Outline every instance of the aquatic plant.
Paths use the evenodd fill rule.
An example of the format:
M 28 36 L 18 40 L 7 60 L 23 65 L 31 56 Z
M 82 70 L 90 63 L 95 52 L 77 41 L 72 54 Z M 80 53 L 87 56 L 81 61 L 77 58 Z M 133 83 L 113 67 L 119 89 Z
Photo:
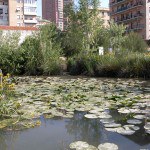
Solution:
M 3 116 L 9 115 L 8 116 L 16 112 L 17 106 L 18 108 L 20 104 L 16 102 L 13 102 L 12 99 L 14 95 L 14 88 L 15 84 L 13 83 L 12 82 L 10 78 L 10 75 L 8 74 L 5 76 L 4 77 L 2 73 L 1 72 L 0 77 L 2 81 L 0 84 L 0 114 L 1 118 Z

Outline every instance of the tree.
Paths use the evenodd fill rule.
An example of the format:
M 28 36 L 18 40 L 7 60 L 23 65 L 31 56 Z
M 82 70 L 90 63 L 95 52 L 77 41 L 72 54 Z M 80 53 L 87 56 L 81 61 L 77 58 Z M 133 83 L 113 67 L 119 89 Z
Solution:
M 98 13 L 99 0 L 79 0 L 79 4 L 78 7 L 74 7 L 73 5 L 70 5 L 67 7 L 65 12 L 67 13 L 69 20 L 69 22 L 67 30 L 64 37 L 63 44 L 63 45 L 66 51 L 66 47 L 72 54 L 76 54 L 81 52 L 82 51 L 91 51 L 91 50 L 96 48 L 97 47 L 98 39 L 97 41 L 98 35 L 102 27 L 103 23 L 101 19 L 99 18 Z
M 119 25 L 113 22 L 110 22 L 110 24 L 109 28 L 106 29 L 103 36 L 104 36 L 104 46 L 106 49 L 111 48 L 115 51 L 118 49 L 122 49 L 122 45 L 125 40 L 125 36 L 123 35 L 125 35 L 125 31 L 126 27 L 125 26 L 121 24 L 122 25 Z

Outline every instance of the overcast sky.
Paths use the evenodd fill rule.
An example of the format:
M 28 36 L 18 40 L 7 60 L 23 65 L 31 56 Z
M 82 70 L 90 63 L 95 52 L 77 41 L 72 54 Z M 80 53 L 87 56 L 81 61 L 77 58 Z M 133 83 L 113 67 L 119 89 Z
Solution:
M 42 5 L 41 0 L 37 0 L 37 4 L 38 8 L 37 7 L 38 16 L 41 16 L 42 14 Z M 109 0 L 100 0 L 101 2 L 101 6 L 104 7 L 108 7 Z M 77 2 L 79 0 L 74 0 Z

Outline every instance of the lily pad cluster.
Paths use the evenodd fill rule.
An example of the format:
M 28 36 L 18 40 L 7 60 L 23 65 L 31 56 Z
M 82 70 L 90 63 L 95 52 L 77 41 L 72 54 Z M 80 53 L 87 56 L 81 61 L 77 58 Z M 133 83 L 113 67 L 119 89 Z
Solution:
M 17 84 L 15 89 L 16 93 L 14 102 L 20 105 L 13 115 L 8 117 L 12 119 L 17 118 L 22 118 L 17 122 L 21 122 L 21 120 L 31 120 L 38 119 L 42 115 L 46 118 L 60 117 L 67 118 L 73 118 L 75 111 L 81 111 L 86 112 L 85 118 L 90 119 L 92 118 L 99 119 L 101 123 L 103 123 L 106 130 L 113 131 L 123 134 L 127 133 L 132 130 L 132 133 L 137 131 L 137 126 L 142 123 L 145 122 L 144 124 L 146 133 L 150 134 L 149 133 L 150 111 L 150 95 L 148 91 L 149 87 L 142 86 L 142 84 L 145 84 L 145 81 L 134 80 L 130 79 L 125 81 L 120 79 L 102 79 L 104 80 L 94 78 L 60 77 L 16 77 L 16 84 Z M 123 124 L 116 120 L 111 113 L 111 110 L 117 110 L 118 113 L 123 116 L 130 115 L 130 118 L 125 120 L 125 124 Z M 4 118 L 0 121 L 0 126 L 4 128 L 10 124 L 8 123 L 5 127 L 2 122 Z M 132 125 L 128 127 L 124 125 Z M 132 122 L 134 118 L 134 123 Z M 135 124 L 137 122 L 140 124 Z
M 118 146 L 116 144 L 112 143 L 105 143 L 98 145 L 98 148 L 92 145 L 90 145 L 86 142 L 82 141 L 78 141 L 74 142 L 69 145 L 70 149 L 79 150 L 118 150 Z

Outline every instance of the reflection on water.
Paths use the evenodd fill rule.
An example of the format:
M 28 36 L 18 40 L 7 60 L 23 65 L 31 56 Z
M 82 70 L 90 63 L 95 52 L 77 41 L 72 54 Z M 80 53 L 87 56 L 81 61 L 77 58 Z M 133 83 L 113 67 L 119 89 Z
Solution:
M 150 148 L 150 136 L 142 136 L 141 131 L 137 131 L 141 133 L 138 133 L 131 136 L 123 136 L 117 133 L 109 132 L 105 130 L 103 126 L 100 122 L 99 119 L 87 119 L 84 117 L 84 113 L 78 112 L 76 112 L 73 119 L 65 119 L 57 117 L 53 119 L 45 119 L 41 116 L 42 125 L 39 127 L 31 129 L 20 131 L 6 131 L 0 132 L 0 150 L 65 150 L 69 149 L 68 145 L 74 141 L 80 140 L 85 141 L 92 145 L 97 146 L 101 143 L 108 142 L 112 142 L 118 145 L 120 150 L 125 150 L 130 149 L 135 150 L 142 149 L 146 149 Z

